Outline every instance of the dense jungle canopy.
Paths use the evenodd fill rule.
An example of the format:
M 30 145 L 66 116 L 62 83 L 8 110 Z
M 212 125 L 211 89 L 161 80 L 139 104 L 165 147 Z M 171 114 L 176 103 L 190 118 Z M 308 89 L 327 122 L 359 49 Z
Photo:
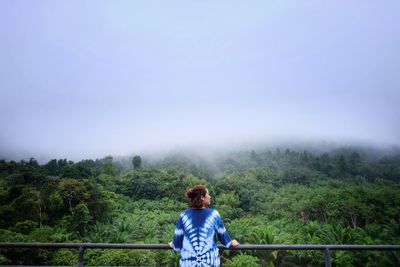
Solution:
M 166 243 L 172 239 L 175 223 L 181 211 L 188 206 L 183 194 L 189 187 L 198 184 L 206 184 L 212 197 L 212 207 L 218 209 L 231 236 L 244 244 L 400 244 L 400 152 L 376 155 L 367 149 L 342 148 L 321 153 L 304 150 L 274 149 L 239 151 L 219 154 L 212 159 L 181 153 L 171 153 L 155 160 L 139 155 L 122 158 L 105 157 L 101 159 L 73 162 L 66 159 L 54 159 L 40 165 L 35 159 L 17 162 L 0 159 L 0 242 L 94 242 L 117 243 Z M 323 253 L 316 251 L 222 251 L 222 266 L 323 266 Z M 108 265 L 141 266 L 177 266 L 179 255 L 172 251 L 102 250 L 86 250 L 84 264 L 94 266 Z M 1 249 L 0 254 L 0 264 L 76 265 L 78 252 L 67 249 L 51 250 L 35 249 Z M 333 251 L 333 266 L 400 266 L 400 253 L 392 251 Z

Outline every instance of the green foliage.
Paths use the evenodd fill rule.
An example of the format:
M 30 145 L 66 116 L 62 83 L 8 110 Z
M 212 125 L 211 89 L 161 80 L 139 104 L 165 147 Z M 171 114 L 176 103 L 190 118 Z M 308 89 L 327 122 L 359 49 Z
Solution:
M 271 228 L 266 226 L 258 226 L 260 227 L 255 227 L 249 234 L 247 238 L 248 242 L 252 244 L 273 244 L 274 242 L 274 235 Z M 258 257 L 260 259 L 261 263 L 262 266 L 266 266 L 266 264 L 272 264 L 274 260 L 276 260 L 277 256 L 277 252 L 276 251 L 260 250 L 252 252 L 253 255 Z
M 227 193 L 223 193 L 214 198 L 216 203 L 214 208 L 218 209 L 221 215 L 224 219 L 224 222 L 228 222 L 234 219 L 236 219 L 242 216 L 243 215 L 243 211 L 240 207 L 239 209 L 240 202 L 239 198 L 234 192 L 231 192 Z
M 231 267 L 256 267 L 260 266 L 260 264 L 258 258 L 256 257 L 244 254 L 239 254 L 231 259 L 224 264 L 224 266 Z
M 26 221 L 17 222 L 14 227 L 10 228 L 12 229 L 12 231 L 24 234 L 28 234 L 34 230 L 37 227 L 38 223 L 31 220 L 24 220 Z
M 138 169 L 141 168 L 142 161 L 140 156 L 139 155 L 135 155 L 132 159 L 132 162 L 134 169 Z
M 14 215 L 18 221 L 30 220 L 40 222 L 41 205 L 40 192 L 35 188 L 30 186 L 22 187 L 20 195 L 11 202 L 11 206 L 14 211 Z
M 87 257 L 89 260 L 85 261 L 84 265 L 95 266 L 99 266 L 103 265 L 112 266 L 157 266 L 157 263 L 155 259 L 155 253 L 149 251 L 127 250 L 120 250 L 111 249 L 107 250 L 103 250 L 99 252 L 95 252 L 95 257 L 88 250 Z
M 88 200 L 89 196 L 88 191 L 86 187 L 83 182 L 80 181 L 72 178 L 67 178 L 62 180 L 61 180 L 58 186 L 58 192 L 57 192 L 61 197 L 64 202 L 67 206 L 72 216 L 74 214 L 74 210 L 76 206 L 77 205 L 82 201 Z
M 212 199 L 212 204 L 221 214 L 228 232 L 242 244 L 400 244 L 400 166 L 400 153 L 383 157 L 376 156 L 367 151 L 344 149 L 322 154 L 287 149 L 271 151 L 246 151 L 230 153 L 218 157 L 212 162 L 193 156 L 175 153 L 156 161 L 144 160 L 139 156 L 124 161 L 114 160 L 111 156 L 95 160 L 85 160 L 75 163 L 66 159 L 54 159 L 41 166 L 35 159 L 19 162 L 0 160 L 0 242 L 94 242 L 117 243 L 166 243 L 171 240 L 177 217 L 188 205 L 183 193 L 189 188 L 197 184 L 205 184 L 209 189 Z M 247 251 L 243 254 L 236 251 L 223 251 L 221 260 L 224 266 L 322 266 L 324 260 L 321 251 Z M 168 251 L 103 250 L 85 250 L 85 265 L 116 265 L 177 266 L 179 254 Z M 0 251 L 0 264 L 76 265 L 77 251 L 68 249 L 52 250 L 5 249 Z M 334 266 L 399 266 L 399 253 L 375 251 L 333 251 L 332 256 Z
M 115 166 L 112 162 L 108 162 L 108 163 L 103 164 L 102 169 L 102 173 L 113 176 L 117 173 L 117 170 Z
M 70 229 L 73 231 L 76 230 L 82 235 L 85 231 L 90 219 L 90 215 L 88 207 L 83 203 L 79 203 L 75 208 L 74 212 L 69 218 Z
M 66 249 L 60 249 L 53 253 L 53 254 L 51 259 L 49 263 L 56 266 L 58 265 L 65 266 L 73 266 L 77 264 L 78 260 L 78 254 L 76 250 Z
M 10 264 L 13 262 L 5 256 L 1 254 L 0 255 L 0 264 L 5 264 L 3 265 Z

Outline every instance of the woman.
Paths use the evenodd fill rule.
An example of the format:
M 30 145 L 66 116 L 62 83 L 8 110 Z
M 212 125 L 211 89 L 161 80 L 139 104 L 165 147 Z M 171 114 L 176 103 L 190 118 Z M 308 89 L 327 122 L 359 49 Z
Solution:
M 181 213 L 177 221 L 173 241 L 168 244 L 176 251 L 180 251 L 181 255 L 180 260 L 180 266 L 220 266 L 220 258 L 215 238 L 214 237 L 216 233 L 220 242 L 227 248 L 240 245 L 236 240 L 231 239 L 224 226 L 220 215 L 217 210 L 205 207 L 210 205 L 211 199 L 207 188 L 202 185 L 198 185 L 186 191 L 185 196 L 189 199 L 190 207 Z

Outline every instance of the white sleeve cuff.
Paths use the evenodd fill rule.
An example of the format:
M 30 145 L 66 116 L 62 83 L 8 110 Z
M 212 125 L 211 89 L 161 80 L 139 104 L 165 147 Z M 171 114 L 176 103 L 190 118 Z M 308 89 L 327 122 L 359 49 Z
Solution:
M 180 252 L 181 249 L 177 248 L 176 249 L 173 243 L 172 244 L 172 249 L 177 252 Z

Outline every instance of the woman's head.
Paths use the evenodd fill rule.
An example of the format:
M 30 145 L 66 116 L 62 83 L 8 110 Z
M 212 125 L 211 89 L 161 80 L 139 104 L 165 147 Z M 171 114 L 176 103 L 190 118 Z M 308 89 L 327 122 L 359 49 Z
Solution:
M 199 208 L 204 207 L 208 205 L 210 205 L 211 200 L 211 196 L 209 194 L 208 190 L 205 186 L 201 185 L 198 185 L 193 187 L 186 191 L 185 196 L 189 199 L 189 203 L 190 207 L 195 208 Z

